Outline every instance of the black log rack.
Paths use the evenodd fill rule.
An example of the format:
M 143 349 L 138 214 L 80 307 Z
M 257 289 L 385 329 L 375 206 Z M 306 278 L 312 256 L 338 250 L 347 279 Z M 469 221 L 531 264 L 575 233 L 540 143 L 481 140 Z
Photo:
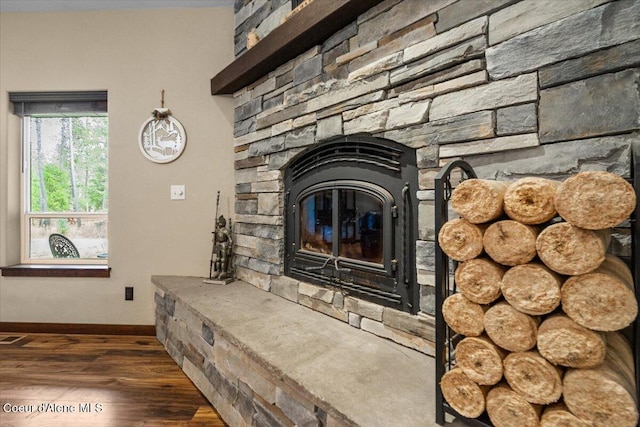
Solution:
M 444 426 L 446 413 L 470 426 L 493 426 L 485 411 L 479 418 L 468 418 L 461 415 L 445 400 L 440 388 L 440 382 L 443 375 L 455 366 L 455 346 L 464 337 L 451 330 L 445 323 L 442 312 L 442 304 L 447 297 L 457 292 L 457 287 L 453 276 L 457 263 L 449 258 L 440 248 L 438 242 L 438 235 L 442 226 L 448 220 L 449 204 L 455 182 L 477 177 L 476 173 L 466 161 L 458 160 L 449 163 L 439 172 L 435 179 L 435 231 L 436 239 L 435 262 L 436 297 L 436 382 L 435 386 L 436 410 L 436 423 Z M 632 242 L 631 259 L 627 259 L 633 273 L 636 298 L 640 302 L 640 288 L 639 284 L 640 272 L 640 226 L 638 222 L 640 215 L 640 144 L 631 144 L 631 170 L 630 181 L 634 186 L 637 200 L 635 211 L 631 214 L 630 222 Z M 638 317 L 628 329 L 624 331 L 631 340 L 635 366 L 636 398 L 640 402 L 640 321 Z

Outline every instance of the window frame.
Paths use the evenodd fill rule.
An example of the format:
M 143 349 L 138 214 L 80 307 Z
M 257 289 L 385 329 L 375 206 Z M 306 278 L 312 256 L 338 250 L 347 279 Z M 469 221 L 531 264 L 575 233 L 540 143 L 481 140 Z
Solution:
M 56 268 L 75 265 L 87 267 L 93 265 L 107 267 L 109 258 L 50 258 L 38 259 L 30 257 L 31 241 L 31 218 L 46 218 L 53 219 L 66 218 L 89 219 L 104 218 L 108 224 L 108 207 L 106 212 L 75 212 L 71 211 L 57 212 L 35 212 L 30 210 L 31 190 L 31 141 L 27 137 L 31 119 L 35 117 L 108 117 L 107 104 L 107 91 L 76 91 L 72 92 L 15 92 L 9 93 L 9 99 L 13 104 L 15 114 L 21 118 L 21 128 L 20 143 L 21 147 L 20 212 L 20 261 L 23 266 L 35 266 Z M 107 246 L 109 240 L 107 228 Z

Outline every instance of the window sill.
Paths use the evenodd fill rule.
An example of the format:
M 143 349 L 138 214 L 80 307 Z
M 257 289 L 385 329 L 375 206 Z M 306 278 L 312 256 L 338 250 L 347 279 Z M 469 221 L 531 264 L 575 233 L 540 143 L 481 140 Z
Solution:
M 106 265 L 91 265 L 87 264 L 65 265 L 26 264 L 15 265 L 0 267 L 2 271 L 2 276 L 25 277 L 85 277 L 106 278 L 110 277 L 111 268 Z

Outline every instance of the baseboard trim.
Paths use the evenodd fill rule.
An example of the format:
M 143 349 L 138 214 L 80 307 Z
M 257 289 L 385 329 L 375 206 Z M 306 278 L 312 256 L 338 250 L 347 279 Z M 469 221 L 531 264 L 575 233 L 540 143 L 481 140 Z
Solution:
M 14 322 L 0 322 L 0 332 L 7 332 L 32 333 L 76 334 L 91 335 L 125 335 L 156 336 L 155 325 L 128 325 L 106 324 L 86 324 L 64 323 L 36 323 Z

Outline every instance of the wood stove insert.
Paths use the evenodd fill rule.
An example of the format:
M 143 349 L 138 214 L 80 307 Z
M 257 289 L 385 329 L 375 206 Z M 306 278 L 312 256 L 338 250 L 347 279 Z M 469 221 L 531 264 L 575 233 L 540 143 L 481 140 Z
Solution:
M 415 267 L 415 241 L 417 233 L 417 171 L 415 150 L 392 141 L 365 135 L 340 136 L 315 145 L 294 158 L 285 173 L 286 221 L 286 238 L 285 271 L 288 276 L 313 283 L 336 288 L 360 298 L 415 314 L 418 309 L 418 290 Z

